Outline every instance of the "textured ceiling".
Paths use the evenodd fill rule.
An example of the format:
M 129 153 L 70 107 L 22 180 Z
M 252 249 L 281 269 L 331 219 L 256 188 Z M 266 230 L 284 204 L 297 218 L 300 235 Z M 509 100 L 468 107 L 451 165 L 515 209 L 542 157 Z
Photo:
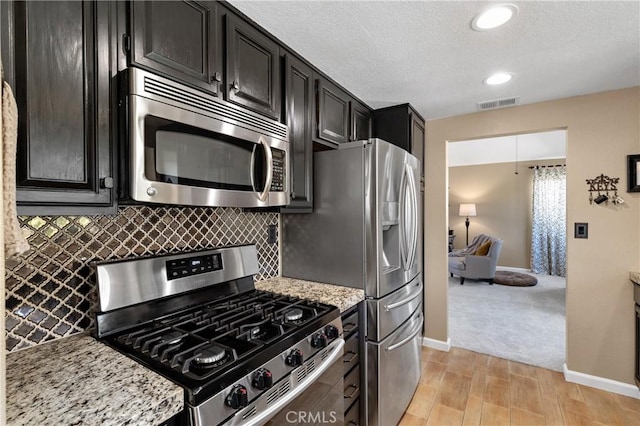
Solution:
M 514 2 L 520 10 L 516 19 L 493 31 L 477 32 L 470 29 L 471 18 L 490 3 L 473 1 L 231 1 L 232 4 L 373 108 L 409 102 L 427 119 L 458 115 L 477 111 L 475 102 L 518 96 L 521 104 L 531 103 L 640 85 L 640 1 Z M 501 86 L 485 86 L 481 81 L 498 70 L 516 74 L 512 81 Z

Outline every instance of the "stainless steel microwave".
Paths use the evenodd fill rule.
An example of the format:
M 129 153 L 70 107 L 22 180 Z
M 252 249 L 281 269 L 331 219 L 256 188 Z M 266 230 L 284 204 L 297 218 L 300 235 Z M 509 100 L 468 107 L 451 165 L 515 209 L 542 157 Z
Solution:
M 200 206 L 252 207 L 282 206 L 289 204 L 289 147 L 287 126 L 192 88 L 137 68 L 130 68 L 128 72 L 127 127 L 129 147 L 128 172 L 129 197 L 139 202 Z

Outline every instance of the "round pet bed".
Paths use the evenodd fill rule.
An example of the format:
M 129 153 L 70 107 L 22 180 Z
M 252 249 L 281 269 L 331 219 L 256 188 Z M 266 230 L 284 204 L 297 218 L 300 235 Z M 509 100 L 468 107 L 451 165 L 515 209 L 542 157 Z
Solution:
M 527 274 L 509 271 L 496 271 L 493 281 L 496 284 L 511 286 L 535 286 L 537 283 L 537 279 L 533 276 Z

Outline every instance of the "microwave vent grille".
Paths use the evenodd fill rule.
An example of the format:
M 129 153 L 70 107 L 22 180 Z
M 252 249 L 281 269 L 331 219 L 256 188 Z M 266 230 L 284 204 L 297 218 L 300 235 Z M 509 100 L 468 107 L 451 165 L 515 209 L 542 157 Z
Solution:
M 144 82 L 144 90 L 148 93 L 179 103 L 183 107 L 188 107 L 195 108 L 196 112 L 216 118 L 234 125 L 244 127 L 264 134 L 273 137 L 288 140 L 288 130 L 286 126 L 267 118 L 219 100 L 215 98 L 192 91 L 181 85 L 173 85 L 165 79 L 161 81 L 145 75 Z

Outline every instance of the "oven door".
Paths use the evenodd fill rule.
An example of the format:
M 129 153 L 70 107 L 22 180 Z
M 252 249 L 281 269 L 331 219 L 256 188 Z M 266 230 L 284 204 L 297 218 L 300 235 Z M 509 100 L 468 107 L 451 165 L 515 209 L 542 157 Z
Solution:
M 130 195 L 135 201 L 183 205 L 241 207 L 261 207 L 285 205 L 289 203 L 288 172 L 289 143 L 258 127 L 256 123 L 267 126 L 254 117 L 246 118 L 247 112 L 229 109 L 228 105 L 216 99 L 207 99 L 204 94 L 186 93 L 182 96 L 191 103 L 180 103 L 180 99 L 165 99 L 154 93 L 141 92 L 142 94 L 130 93 L 128 99 L 130 154 Z M 145 83 L 152 77 L 137 77 L 141 70 L 134 70 L 132 79 L 146 82 L 137 84 L 139 90 L 161 87 Z M 244 125 L 239 121 L 253 119 L 254 127 Z M 163 90 L 170 84 L 155 76 L 161 81 Z M 197 109 L 193 105 L 197 99 L 203 109 Z M 221 109 L 215 114 L 209 111 L 215 108 Z M 267 123 L 276 126 L 280 123 Z

